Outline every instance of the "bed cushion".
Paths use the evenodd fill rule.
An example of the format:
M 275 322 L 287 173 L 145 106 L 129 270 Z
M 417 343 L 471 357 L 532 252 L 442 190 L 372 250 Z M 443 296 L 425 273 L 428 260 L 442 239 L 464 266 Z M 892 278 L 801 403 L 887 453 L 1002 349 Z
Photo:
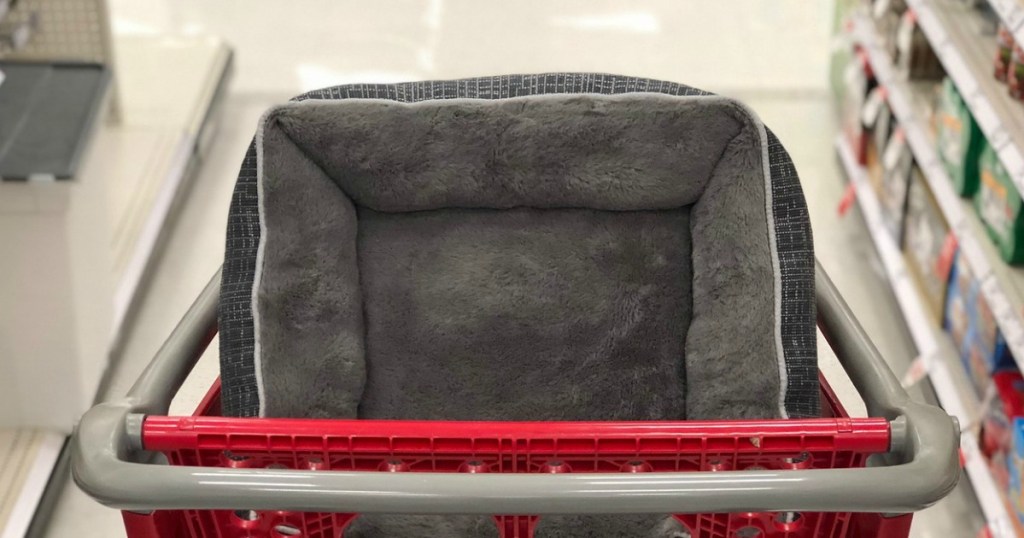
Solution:
M 814 329 L 813 251 L 805 204 L 793 166 L 775 136 L 742 104 L 677 84 L 610 75 L 552 74 L 385 85 L 353 85 L 319 90 L 267 112 L 244 162 L 230 210 L 220 312 L 224 413 L 229 416 L 258 416 L 519 420 L 603 420 L 808 417 L 819 415 Z M 371 538 L 441 532 L 453 536 L 493 536 L 494 524 L 484 517 L 362 516 L 346 535 Z M 537 536 L 673 536 L 673 521 L 661 516 L 543 517 Z
M 521 97 L 501 100 L 442 100 L 405 104 L 382 100 L 308 101 L 279 106 L 264 116 L 257 139 L 262 233 L 255 285 L 256 356 L 261 415 L 424 419 L 613 420 L 785 417 L 785 362 L 776 322 L 777 259 L 771 249 L 770 182 L 764 167 L 760 125 L 747 108 L 723 98 L 629 94 Z

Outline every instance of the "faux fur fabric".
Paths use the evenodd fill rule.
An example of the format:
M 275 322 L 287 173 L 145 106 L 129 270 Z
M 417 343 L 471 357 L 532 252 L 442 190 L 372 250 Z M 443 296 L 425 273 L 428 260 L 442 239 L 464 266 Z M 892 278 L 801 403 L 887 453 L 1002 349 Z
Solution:
M 262 275 L 254 313 L 259 321 L 256 353 L 262 377 L 261 404 L 264 416 L 325 418 L 354 417 L 363 392 L 366 365 L 365 334 L 356 247 L 356 211 L 348 197 L 278 129 L 264 129 L 262 136 L 262 160 L 261 209 L 267 240 L 261 254 Z
M 506 210 L 455 209 L 391 214 L 359 209 L 358 260 L 364 299 L 368 377 L 358 416 L 380 418 L 479 420 L 634 420 L 685 419 L 684 339 L 677 329 L 689 325 L 691 301 L 689 210 L 611 212 L 582 209 L 545 210 L 521 208 Z
M 656 95 L 622 97 L 620 96 L 548 96 L 500 100 L 452 100 L 405 104 L 379 100 L 343 102 L 313 101 L 284 105 L 269 114 L 266 125 L 280 129 L 358 205 L 383 212 L 419 211 L 446 208 L 586 208 L 624 211 L 676 208 L 694 203 L 700 197 L 725 147 L 751 120 L 736 103 L 723 99 L 676 98 Z M 750 152 L 760 154 L 760 146 L 751 146 Z
M 505 101 L 446 101 L 410 105 L 381 101 L 292 103 L 267 114 L 262 138 L 264 255 L 257 302 L 265 416 L 352 416 L 356 401 L 365 410 L 383 418 L 385 409 L 402 412 L 394 417 L 568 419 L 587 413 L 588 418 L 616 419 L 611 406 L 579 411 L 578 406 L 557 406 L 562 417 L 544 412 L 529 401 L 542 398 L 523 391 L 500 411 L 443 403 L 448 390 L 428 396 L 433 390 L 465 384 L 463 391 L 490 394 L 507 377 L 539 379 L 552 362 L 600 365 L 619 373 L 652 346 L 685 362 L 682 372 L 666 359 L 638 361 L 659 368 L 633 380 L 637 391 L 624 407 L 641 405 L 644 398 L 662 402 L 639 411 L 638 417 L 689 418 L 779 417 L 781 383 L 774 329 L 774 270 L 769 249 L 764 177 L 757 128 L 750 117 L 732 101 L 644 95 L 513 98 Z M 693 260 L 680 258 L 656 271 L 614 253 L 615 242 L 590 241 L 592 248 L 568 249 L 602 227 L 614 227 L 631 219 L 597 223 L 599 213 L 625 214 L 692 207 Z M 643 302 L 644 286 L 660 285 L 666 275 L 687 279 L 693 266 L 693 299 L 678 323 L 666 325 L 662 306 Z M 422 383 L 414 398 L 399 407 L 376 400 L 387 377 L 374 372 L 408 372 L 394 379 L 413 379 Z M 558 281 L 572 283 L 560 297 L 571 300 L 542 316 L 542 308 L 515 300 L 515 286 L 532 286 L 542 296 Z M 494 257 L 498 237 L 564 236 L 559 247 L 518 239 L 539 246 Z M 490 218 L 503 229 L 488 232 L 480 213 L 453 210 L 533 208 L 534 216 Z M 595 394 L 623 393 L 630 379 L 615 376 L 594 380 Z M 449 294 L 435 293 L 432 304 L 395 300 L 400 292 L 421 297 L 444 282 Z M 446 318 L 475 320 L 448 337 L 438 332 Z M 431 356 L 453 360 L 443 379 L 434 380 Z M 507 281 L 517 264 L 548 273 Z M 685 386 L 686 405 L 664 402 L 673 400 L 666 386 Z M 590 221 L 552 216 L 572 209 L 589 209 Z M 384 282 L 374 292 L 383 301 L 361 300 L 367 282 Z M 580 334 L 552 329 L 552 319 L 588 329 Z M 611 341 L 602 355 L 574 343 Z M 569 389 L 551 402 L 569 403 L 582 396 Z M 618 281 L 629 273 L 647 272 L 647 282 Z M 422 246 L 437 257 L 422 273 Z M 606 310 L 578 309 L 590 299 L 601 300 Z M 372 230 L 383 227 L 402 236 L 394 241 Z M 463 358 L 474 356 L 479 363 L 471 376 Z M 363 395 L 364 364 L 373 390 Z M 550 222 L 549 229 L 531 231 L 528 224 Z M 594 287 L 595 295 L 576 297 L 576 291 Z M 518 338 L 513 335 L 543 334 L 546 339 Z M 450 305 L 461 304 L 464 309 L 455 317 Z M 545 270 L 526 261 L 546 260 Z M 324 178 L 337 185 L 330 193 Z

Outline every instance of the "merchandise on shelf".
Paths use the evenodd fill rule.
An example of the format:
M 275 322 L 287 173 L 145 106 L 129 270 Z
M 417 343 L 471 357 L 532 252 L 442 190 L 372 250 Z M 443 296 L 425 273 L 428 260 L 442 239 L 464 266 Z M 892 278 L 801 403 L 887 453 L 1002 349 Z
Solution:
M 978 192 L 975 198 L 975 204 L 980 217 L 991 239 L 997 246 L 1002 258 L 1010 264 L 1024 262 L 1024 211 L 1022 211 L 1022 199 L 1009 174 L 1004 168 L 995 151 L 991 146 L 985 143 L 979 159 L 979 174 L 980 180 Z
M 935 123 L 938 152 L 953 183 L 955 190 L 962 196 L 971 196 L 977 191 L 979 180 L 978 162 L 980 153 L 985 143 L 981 130 L 951 79 L 947 78 L 943 79 L 941 95 L 936 113 Z
M 1024 489 L 1022 479 L 1024 475 L 1024 418 L 1017 418 L 1013 420 L 1012 445 L 1007 461 L 1007 468 L 1009 476 L 1009 501 L 1017 520 L 1018 524 L 1024 524 Z
M 1006 350 L 1005 342 L 1001 342 L 995 350 L 988 347 L 977 326 L 972 324 L 966 333 L 961 351 L 963 361 L 979 398 L 984 398 L 990 386 L 993 382 L 993 376 L 1002 373 L 1011 373 L 1017 371 L 1013 358 Z
M 982 453 L 992 461 L 1004 461 L 1012 444 L 1012 426 L 1014 419 L 1024 416 L 1024 378 L 1019 371 L 1005 371 L 993 374 L 992 383 L 995 393 L 983 419 L 982 425 L 980 446 Z M 1007 489 L 1006 473 L 1001 472 L 997 479 L 1004 490 Z
M 1019 100 L 1024 99 L 1024 50 L 1018 44 L 1014 44 L 1011 56 L 1010 66 L 1008 72 L 1008 78 L 1009 92 L 1012 97 Z
M 867 140 L 867 133 L 863 123 L 864 107 L 868 94 L 876 85 L 866 52 L 857 47 L 852 61 L 847 65 L 843 76 L 844 80 L 844 90 L 840 107 L 840 118 L 842 129 L 858 162 L 862 164 L 866 164 Z
M 979 398 L 985 397 L 994 376 L 1017 371 L 1017 366 L 995 322 L 993 314 L 981 290 L 981 286 L 963 257 L 957 256 L 952 269 L 946 300 L 944 327 L 951 337 Z
M 896 34 L 896 69 L 907 78 L 937 80 L 944 76 L 944 71 L 941 63 L 923 31 L 918 24 L 916 15 L 912 10 L 908 10 L 902 15 Z
M 903 231 L 906 209 L 907 193 L 913 170 L 915 167 L 911 151 L 902 130 L 898 128 L 889 139 L 888 143 L 882 154 L 881 164 L 882 170 L 882 179 L 879 197 L 883 224 L 899 246 L 902 242 Z
M 866 145 L 864 152 L 864 163 L 867 170 L 869 180 L 876 193 L 881 193 L 883 178 L 883 166 L 881 162 L 883 154 L 888 143 L 893 123 L 889 109 L 886 89 L 881 86 L 876 86 L 868 92 L 861 110 L 861 121 L 864 132 L 863 138 Z
M 945 316 L 943 326 L 950 335 L 957 350 L 961 350 L 965 341 L 970 325 L 971 318 L 968 312 L 968 303 L 975 288 L 975 282 L 969 267 L 961 256 L 957 256 L 951 271 L 950 281 L 946 299 Z
M 1015 43 L 1013 35 L 1009 29 L 1004 25 L 1000 23 L 997 35 L 997 50 L 995 55 L 993 75 L 998 80 L 1002 82 L 1007 82 L 1012 58 L 1013 48 Z
M 980 339 L 974 328 L 969 326 L 960 349 L 961 360 L 979 399 L 984 398 L 991 385 L 993 372 L 979 343 Z
M 955 252 L 955 242 L 949 240 L 949 228 L 944 217 L 922 175 L 912 174 L 907 196 L 907 207 L 905 219 L 903 248 L 910 275 L 915 280 L 936 323 L 941 323 L 944 312 L 944 301 L 947 290 L 948 279 Z
M 883 100 L 879 107 L 874 123 L 871 127 L 871 143 L 877 151 L 877 155 L 881 155 L 888 144 L 896 124 L 896 120 L 888 101 L 887 92 L 884 88 L 878 88 L 882 94 Z

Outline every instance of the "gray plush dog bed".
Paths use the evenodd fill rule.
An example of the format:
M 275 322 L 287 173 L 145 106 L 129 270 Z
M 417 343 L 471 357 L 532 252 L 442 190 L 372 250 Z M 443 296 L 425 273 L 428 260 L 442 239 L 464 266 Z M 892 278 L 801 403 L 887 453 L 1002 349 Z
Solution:
M 247 416 L 495 420 L 619 420 L 816 417 L 819 403 L 814 345 L 813 260 L 806 210 L 789 158 L 755 115 L 738 102 L 668 83 L 603 75 L 543 75 L 401 85 L 337 87 L 273 109 L 264 116 L 240 177 L 230 217 L 220 316 L 225 415 Z M 488 518 L 366 517 L 359 517 L 345 536 L 495 536 Z M 662 517 L 543 518 L 537 536 L 670 536 L 674 529 Z

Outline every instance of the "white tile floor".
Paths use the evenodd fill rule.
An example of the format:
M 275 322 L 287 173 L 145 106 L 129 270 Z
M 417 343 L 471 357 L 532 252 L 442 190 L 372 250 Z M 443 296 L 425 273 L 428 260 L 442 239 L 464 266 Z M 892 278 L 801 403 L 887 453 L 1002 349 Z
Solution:
M 855 212 L 840 220 L 834 211 L 843 189 L 831 144 L 836 129 L 826 88 L 830 2 L 740 0 L 726 3 L 666 0 L 654 2 L 528 1 L 514 3 L 446 0 L 379 2 L 292 0 L 286 7 L 274 0 L 111 0 L 117 31 L 207 33 L 223 36 L 237 49 L 236 77 L 223 111 L 218 138 L 175 223 L 127 340 L 122 363 L 111 384 L 110 395 L 123 393 L 221 261 L 228 202 L 240 159 L 263 109 L 296 93 L 319 86 L 356 81 L 391 81 L 554 70 L 601 71 L 670 79 L 746 100 L 774 130 L 791 152 L 804 183 L 814 225 L 817 254 L 883 352 L 899 369 L 915 354 L 885 284 L 871 244 Z M 123 535 L 118 513 L 99 506 L 70 485 L 64 491 L 47 534 L 53 537 L 109 537 Z M 915 517 L 915 538 L 973 537 L 981 525 L 968 488 L 959 488 L 949 499 Z M 176 407 L 184 413 L 216 373 L 216 352 L 207 353 Z M 830 378 L 850 391 L 831 358 L 823 363 Z

